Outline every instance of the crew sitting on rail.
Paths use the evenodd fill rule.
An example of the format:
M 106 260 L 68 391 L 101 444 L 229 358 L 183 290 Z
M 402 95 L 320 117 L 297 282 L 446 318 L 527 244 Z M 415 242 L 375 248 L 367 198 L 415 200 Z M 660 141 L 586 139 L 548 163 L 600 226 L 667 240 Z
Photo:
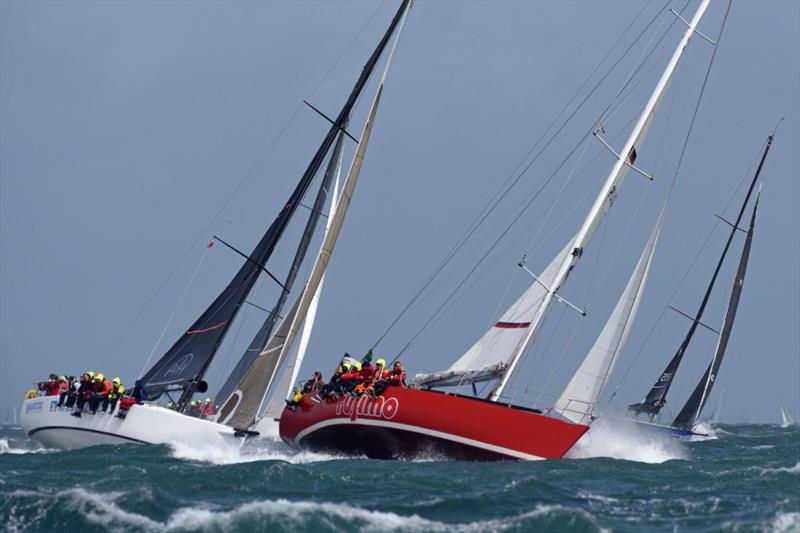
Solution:
M 137 380 L 134 385 L 134 387 L 130 395 L 123 396 L 120 400 L 120 408 L 117 417 L 121 418 L 125 418 L 129 409 L 134 405 L 143 403 L 146 399 L 146 395 L 142 385 L 141 380 Z
M 80 384 L 76 396 L 75 409 L 71 416 L 80 417 L 86 402 L 90 399 L 94 392 L 93 377 L 94 379 L 94 372 L 88 371 L 81 376 Z
M 102 411 L 106 412 L 109 407 L 111 408 L 107 411 L 112 415 L 120 398 L 125 391 L 125 387 L 121 385 L 121 380 L 119 377 L 115 377 L 111 383 L 111 390 L 108 394 L 102 401 Z
M 48 381 L 39 382 L 36 387 L 42 392 L 44 396 L 50 396 L 59 395 L 60 391 L 60 388 L 58 379 L 58 375 L 51 373 L 49 377 Z
M 381 380 L 374 384 L 374 394 L 379 395 L 388 387 L 392 386 L 407 387 L 405 382 L 407 375 L 400 362 L 395 362 L 391 371 L 389 372 L 384 372 Z
M 214 416 L 216 413 L 216 409 L 212 399 L 207 397 L 201 407 L 201 418 L 206 418 Z
M 108 403 L 108 395 L 112 392 L 113 387 L 110 381 L 106 379 L 102 373 L 95 374 L 94 383 L 94 392 L 91 398 L 90 407 L 92 414 L 96 414 L 97 411 L 101 403 Z
M 75 404 L 77 397 L 78 390 L 80 386 L 80 381 L 78 377 L 74 376 L 70 376 L 67 381 L 67 386 L 66 391 L 64 391 L 60 394 L 58 406 L 61 407 L 72 408 Z

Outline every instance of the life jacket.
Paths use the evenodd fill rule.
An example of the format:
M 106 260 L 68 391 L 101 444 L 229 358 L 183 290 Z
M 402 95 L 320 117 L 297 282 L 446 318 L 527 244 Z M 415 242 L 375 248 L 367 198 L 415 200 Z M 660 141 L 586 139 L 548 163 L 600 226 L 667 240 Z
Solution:
M 69 388 L 69 386 L 67 382 L 59 382 L 59 394 L 62 394 L 68 392 Z
M 112 389 L 109 393 L 108 396 L 110 400 L 113 400 L 119 398 L 125 391 L 125 387 L 121 385 L 117 386 L 112 385 Z
M 341 376 L 340 380 L 345 381 L 351 381 L 359 379 L 361 375 L 359 371 L 356 370 L 352 370 L 348 372 Z
M 45 386 L 46 396 L 58 395 L 60 392 L 60 385 L 58 381 L 48 381 Z
M 206 416 L 213 416 L 215 413 L 215 407 L 213 403 L 205 403 L 203 407 L 203 415 Z
M 400 371 L 393 371 L 388 378 L 391 384 L 397 386 L 405 386 L 405 381 L 407 376 L 406 371 L 402 370 Z
M 371 381 L 373 379 L 375 371 L 375 367 L 370 363 L 365 363 L 362 368 L 361 372 L 361 376 L 363 380 L 367 381 Z
M 113 387 L 110 381 L 104 378 L 100 383 L 96 385 L 96 389 L 95 389 L 99 397 L 107 397 L 111 392 Z

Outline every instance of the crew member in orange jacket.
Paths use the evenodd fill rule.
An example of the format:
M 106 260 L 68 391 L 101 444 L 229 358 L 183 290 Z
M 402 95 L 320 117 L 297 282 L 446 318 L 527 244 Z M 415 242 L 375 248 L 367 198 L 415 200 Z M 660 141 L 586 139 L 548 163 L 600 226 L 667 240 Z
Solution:
M 101 402 L 107 401 L 107 399 L 113 388 L 113 387 L 110 381 L 106 379 L 102 373 L 95 374 L 94 383 L 94 393 L 90 404 L 91 412 L 95 414 Z

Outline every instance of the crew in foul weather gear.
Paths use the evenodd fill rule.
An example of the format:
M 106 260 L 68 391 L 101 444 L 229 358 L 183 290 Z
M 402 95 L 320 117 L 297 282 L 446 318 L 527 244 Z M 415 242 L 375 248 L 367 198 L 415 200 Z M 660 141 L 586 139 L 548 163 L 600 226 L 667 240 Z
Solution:
M 94 393 L 94 388 L 93 381 L 94 373 L 90 371 L 82 375 L 78 391 L 76 395 L 75 410 L 71 415 L 80 418 L 86 401 L 90 399 Z
M 125 387 L 121 385 L 121 380 L 119 377 L 115 377 L 111 382 L 112 386 L 111 390 L 102 402 L 102 411 L 105 412 L 110 405 L 109 413 L 113 414 L 113 413 L 120 398 L 125 392 Z
M 95 415 L 102 401 L 107 403 L 108 396 L 111 392 L 113 388 L 111 382 L 105 378 L 102 373 L 98 373 L 95 377 L 94 382 L 94 391 L 90 405 L 91 412 Z

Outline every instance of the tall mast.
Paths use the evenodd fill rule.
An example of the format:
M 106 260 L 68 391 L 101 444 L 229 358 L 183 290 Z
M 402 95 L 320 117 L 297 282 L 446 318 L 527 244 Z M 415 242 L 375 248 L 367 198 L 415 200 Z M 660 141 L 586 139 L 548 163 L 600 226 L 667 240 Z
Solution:
M 165 392 L 178 390 L 182 391 L 178 404 L 179 411 L 184 408 L 197 389 L 204 390 L 207 385 L 202 379 L 238 312 L 265 266 L 324 160 L 347 121 L 385 48 L 407 8 L 411 0 L 403 0 L 388 29 L 363 68 L 347 100 L 334 121 L 288 200 L 238 273 L 208 308 L 167 352 L 141 379 L 146 395 L 152 400 Z
M 249 345 L 217 394 L 218 405 L 222 405 L 230 396 L 239 382 L 265 346 L 272 333 L 303 263 L 319 222 L 333 177 L 336 172 L 342 151 L 344 139 L 344 133 L 340 133 L 337 140 L 311 210 L 309 217 L 306 222 L 303 234 L 297 248 L 290 268 L 277 301 Z
M 752 193 L 758 180 L 773 141 L 773 135 L 770 135 L 758 166 L 736 219 L 733 223 L 724 248 L 697 312 L 687 333 L 677 351 L 657 380 L 645 398 L 641 403 L 631 405 L 627 408 L 637 414 L 644 413 L 649 415 L 651 420 L 654 420 L 666 402 L 666 396 L 674 380 L 675 375 L 684 355 L 701 320 L 726 256 L 743 216 Z
M 728 344 L 738 307 L 748 264 L 756 217 L 758 206 L 759 196 L 757 194 L 749 227 L 726 311 L 725 317 L 715 350 L 714 356 L 706 371 L 683 408 L 672 423 L 673 427 L 690 430 L 694 427 L 707 401 L 719 370 Z
M 496 387 L 489 396 L 492 401 L 499 399 L 522 355 L 526 350 L 533 336 L 540 330 L 545 316 L 557 293 L 580 258 L 585 247 L 588 243 L 613 202 L 621 186 L 628 169 L 633 163 L 636 157 L 636 149 L 642 140 L 690 39 L 696 30 L 697 25 L 708 7 L 710 0 L 701 0 L 700 4 L 675 50 L 657 85 L 607 177 L 605 182 L 585 220 L 575 238 L 572 252 L 565 257 L 552 285 L 549 287 L 542 303 L 538 308 L 523 339 L 511 360 L 509 367 Z

